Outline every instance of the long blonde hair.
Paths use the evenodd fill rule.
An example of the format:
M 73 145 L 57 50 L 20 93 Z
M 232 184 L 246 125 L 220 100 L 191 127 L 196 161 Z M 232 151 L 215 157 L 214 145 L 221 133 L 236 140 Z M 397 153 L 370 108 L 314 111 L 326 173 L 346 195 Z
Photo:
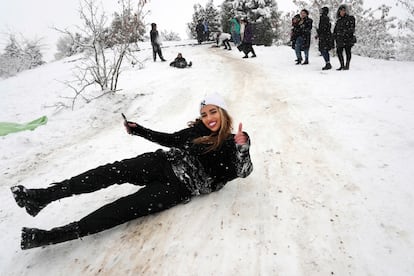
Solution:
M 221 126 L 218 132 L 213 133 L 208 136 L 204 136 L 193 139 L 193 143 L 198 144 L 206 144 L 210 145 L 205 152 L 206 153 L 216 150 L 221 147 L 224 141 L 232 134 L 233 126 L 232 118 L 231 117 L 226 110 L 221 108 L 217 106 L 221 119 Z M 198 117 L 196 120 L 188 123 L 189 126 L 194 126 L 197 124 L 203 124 L 202 120 Z

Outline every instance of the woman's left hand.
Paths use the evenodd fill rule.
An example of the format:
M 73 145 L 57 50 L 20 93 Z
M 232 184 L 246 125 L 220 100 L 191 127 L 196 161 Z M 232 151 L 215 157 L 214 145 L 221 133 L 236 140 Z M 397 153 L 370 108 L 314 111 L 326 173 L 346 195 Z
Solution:
M 235 134 L 234 139 L 236 143 L 237 144 L 242 145 L 247 143 L 248 137 L 243 133 L 242 128 L 242 123 L 239 123 L 238 132 Z

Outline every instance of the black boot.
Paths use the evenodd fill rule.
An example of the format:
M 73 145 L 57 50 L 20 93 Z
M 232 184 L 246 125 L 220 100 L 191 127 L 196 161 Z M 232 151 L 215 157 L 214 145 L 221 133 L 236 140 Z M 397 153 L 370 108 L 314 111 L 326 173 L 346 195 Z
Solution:
M 80 238 L 80 232 L 79 227 L 77 222 L 75 222 L 61 227 L 57 227 L 50 230 L 43 230 L 35 228 L 28 228 L 24 227 L 22 228 L 21 243 L 21 249 L 23 250 L 54 244 L 60 243 L 71 240 L 75 239 Z
M 48 205 L 51 201 L 47 200 L 45 196 L 42 196 L 42 192 L 39 192 L 40 189 L 27 189 L 21 185 L 11 187 L 11 191 L 18 206 L 26 209 L 27 213 L 32 216 L 36 216 L 42 209 Z
M 59 183 L 54 183 L 47 188 L 43 189 L 28 189 L 21 185 L 11 187 L 11 191 L 18 206 L 26 209 L 26 212 L 30 215 L 34 217 L 44 208 L 53 201 L 66 197 L 73 195 L 69 186 L 68 181 L 64 181 Z
M 347 59 L 346 64 L 344 68 L 344 70 L 349 70 L 350 64 L 350 60 L 348 60 Z
M 337 71 L 344 70 L 345 66 L 344 65 L 344 61 L 343 57 L 339 56 L 338 57 L 338 58 L 340 62 L 340 66 L 337 70 L 336 68 Z
M 310 64 L 309 63 L 308 59 L 304 59 L 306 60 L 301 64 L 304 65 Z
M 297 65 L 301 64 L 302 60 L 300 59 L 298 59 L 295 64 Z
M 322 70 L 330 70 L 332 67 L 330 63 L 326 63 L 325 67 L 322 68 Z

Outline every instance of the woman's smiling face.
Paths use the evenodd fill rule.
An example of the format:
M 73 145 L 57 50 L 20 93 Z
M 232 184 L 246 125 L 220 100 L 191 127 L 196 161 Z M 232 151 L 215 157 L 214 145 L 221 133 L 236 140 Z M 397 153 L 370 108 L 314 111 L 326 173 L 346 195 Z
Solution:
M 221 115 L 217 106 L 213 105 L 205 105 L 200 111 L 201 119 L 205 126 L 213 132 L 217 132 L 220 130 L 221 126 Z

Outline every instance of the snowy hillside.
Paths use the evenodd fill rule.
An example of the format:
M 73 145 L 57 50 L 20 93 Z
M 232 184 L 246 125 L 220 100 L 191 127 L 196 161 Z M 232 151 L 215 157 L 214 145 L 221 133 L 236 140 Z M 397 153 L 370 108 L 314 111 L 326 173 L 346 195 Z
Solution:
M 48 64 L 0 82 L 0 121 L 27 122 L 44 115 L 48 115 L 49 122 L 33 131 L 20 132 L 1 137 L 0 181 L 0 275 L 307 275 L 414 275 L 414 215 L 412 209 L 414 198 L 414 63 L 376 60 L 354 56 L 349 71 L 320 71 L 324 61 L 313 48 L 308 66 L 294 65 L 294 51 L 287 47 L 256 47 L 257 59 L 241 59 L 241 52 L 212 48 L 208 45 L 163 48 L 164 56 L 171 62 L 179 51 L 195 65 L 189 69 L 173 69 L 165 63 L 151 61 L 152 54 L 148 45 L 138 54 L 141 60 L 147 59 L 144 69 L 126 67 L 121 76 L 119 93 L 87 104 L 79 102 L 73 111 L 48 108 L 72 93 L 60 82 L 71 78 L 70 69 L 76 64 L 69 59 Z M 219 92 L 224 96 L 235 123 L 242 122 L 252 141 L 251 152 L 254 170 L 248 178 L 231 181 L 219 192 L 193 199 L 190 203 L 177 206 L 162 213 L 135 220 L 98 234 L 58 245 L 20 251 L 20 230 L 23 226 L 47 229 L 77 220 L 106 203 L 137 190 L 136 186 L 125 184 L 90 194 L 67 198 L 51 204 L 33 219 L 16 205 L 9 190 L 12 185 L 21 184 L 31 188 L 44 187 L 99 165 L 134 156 L 160 147 L 140 138 L 127 135 L 122 125 L 121 111 L 131 120 L 158 131 L 170 132 L 186 127 L 186 123 L 198 116 L 197 109 L 200 99 L 210 92 Z M 339 66 L 336 59 L 332 58 L 334 69 Z

